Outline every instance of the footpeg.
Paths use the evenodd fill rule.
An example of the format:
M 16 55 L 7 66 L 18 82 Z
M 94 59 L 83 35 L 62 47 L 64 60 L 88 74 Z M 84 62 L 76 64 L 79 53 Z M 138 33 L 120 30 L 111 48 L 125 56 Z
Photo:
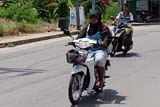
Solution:
M 110 60 L 106 60 L 106 64 L 107 66 L 111 66 Z
M 110 76 L 104 76 L 104 78 L 110 78 Z

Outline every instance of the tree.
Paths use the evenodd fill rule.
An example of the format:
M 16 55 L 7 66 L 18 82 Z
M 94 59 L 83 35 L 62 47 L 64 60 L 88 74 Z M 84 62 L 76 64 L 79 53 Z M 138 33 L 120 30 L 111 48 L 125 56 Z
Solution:
M 74 6 L 74 4 L 75 0 L 3 0 L 4 4 L 3 5 L 4 8 L 8 8 L 9 6 L 18 4 L 23 5 L 30 3 L 30 6 L 31 4 L 32 8 L 36 8 L 36 10 L 37 10 L 40 17 L 45 20 L 49 22 L 51 22 L 51 20 L 57 20 L 58 18 L 65 17 L 69 17 L 69 7 Z M 80 5 L 84 6 L 85 12 L 85 16 L 89 16 L 89 15 L 91 11 L 90 11 L 92 7 L 92 4 L 90 0 L 79 0 L 80 4 Z M 96 8 L 101 11 L 105 11 L 103 10 L 105 9 L 101 2 L 101 0 L 96 0 Z

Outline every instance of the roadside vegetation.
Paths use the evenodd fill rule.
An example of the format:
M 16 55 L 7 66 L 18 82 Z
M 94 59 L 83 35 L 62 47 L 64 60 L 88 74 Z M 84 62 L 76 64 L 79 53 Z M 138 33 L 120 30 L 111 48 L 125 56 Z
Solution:
M 116 17 L 118 15 L 119 11 L 119 9 L 118 2 L 112 2 L 112 3 L 108 5 L 105 11 L 105 12 L 104 16 L 103 21 L 109 24 L 110 24 L 111 20 L 110 21 L 110 16 L 112 16 Z
M 74 0 L 0 0 L 4 2 L 2 4 L 1 2 L 0 13 L 0 36 L 4 36 L 8 34 L 9 35 L 14 34 L 18 34 L 19 32 L 24 33 L 43 32 L 47 31 L 45 29 L 46 25 L 51 25 L 57 27 L 57 25 L 59 18 L 68 18 L 69 20 L 69 7 L 74 6 Z M 103 12 L 103 21 L 106 22 L 109 20 L 109 16 L 116 14 L 117 14 L 118 4 L 117 2 L 109 4 L 108 6 L 104 6 L 101 2 L 101 0 L 97 0 L 96 3 L 96 8 Z M 91 0 L 80 0 L 80 5 L 84 6 L 85 10 L 85 14 L 86 18 L 87 19 L 91 11 L 92 5 L 90 1 Z

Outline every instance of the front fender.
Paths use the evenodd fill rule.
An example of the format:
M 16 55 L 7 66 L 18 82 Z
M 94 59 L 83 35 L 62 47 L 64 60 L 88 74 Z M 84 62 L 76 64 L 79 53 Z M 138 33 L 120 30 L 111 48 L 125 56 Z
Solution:
M 77 74 L 75 73 L 83 72 L 86 76 L 87 74 L 87 66 L 86 65 L 76 64 L 78 65 L 73 65 L 72 71 L 71 74 Z

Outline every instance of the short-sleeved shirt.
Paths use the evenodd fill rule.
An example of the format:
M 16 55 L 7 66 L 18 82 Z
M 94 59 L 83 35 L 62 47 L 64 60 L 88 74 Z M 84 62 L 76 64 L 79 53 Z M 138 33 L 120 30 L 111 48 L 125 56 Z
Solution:
M 134 20 L 133 15 L 130 11 L 129 14 L 126 16 L 124 16 L 123 12 L 121 12 L 117 15 L 116 19 L 118 19 L 118 23 L 121 24 L 121 23 L 125 23 L 125 24 L 129 22 L 129 21 L 133 21 Z

